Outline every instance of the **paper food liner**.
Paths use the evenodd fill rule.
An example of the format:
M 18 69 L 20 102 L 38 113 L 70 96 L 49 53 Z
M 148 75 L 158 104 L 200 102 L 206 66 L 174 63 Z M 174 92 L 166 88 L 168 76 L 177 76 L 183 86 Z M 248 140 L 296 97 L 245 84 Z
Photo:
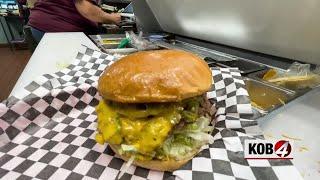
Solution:
M 78 53 L 73 63 L 66 68 L 53 74 L 46 74 L 36 79 L 14 96 L 10 97 L 0 104 L 0 179 L 114 179 L 123 167 L 125 163 L 114 154 L 107 144 L 103 145 L 97 144 L 94 139 L 97 124 L 96 120 L 95 107 L 101 98 L 97 92 L 97 80 L 104 69 L 115 61 L 115 57 L 84 47 Z M 219 68 L 212 68 L 214 83 L 211 90 L 207 93 L 209 99 L 216 104 L 217 111 L 215 128 L 213 132 L 215 142 L 207 146 L 195 157 L 180 169 L 173 172 L 160 172 L 132 166 L 128 170 L 121 179 L 300 179 L 301 176 L 289 160 L 244 160 L 243 145 L 245 139 L 263 138 L 256 120 L 252 120 L 252 111 L 248 94 L 240 73 L 237 69 Z

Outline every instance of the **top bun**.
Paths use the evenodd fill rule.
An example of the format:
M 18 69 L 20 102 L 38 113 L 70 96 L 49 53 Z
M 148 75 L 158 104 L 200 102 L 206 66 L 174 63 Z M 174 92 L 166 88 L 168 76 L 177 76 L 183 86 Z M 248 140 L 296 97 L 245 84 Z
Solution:
M 212 84 L 212 76 L 211 71 L 206 62 L 199 57 L 191 53 L 178 50 L 159 50 L 155 51 L 144 51 L 131 54 L 117 61 L 107 68 L 101 76 L 98 83 L 98 90 L 100 94 L 105 99 L 123 103 L 139 103 L 162 102 L 177 102 L 185 99 L 203 94 L 209 90 Z

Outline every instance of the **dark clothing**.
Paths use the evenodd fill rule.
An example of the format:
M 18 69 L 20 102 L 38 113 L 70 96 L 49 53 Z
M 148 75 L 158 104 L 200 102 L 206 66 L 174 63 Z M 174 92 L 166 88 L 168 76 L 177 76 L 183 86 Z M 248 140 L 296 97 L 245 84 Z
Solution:
M 31 14 L 29 18 L 29 25 L 41 31 L 46 32 L 84 32 L 88 34 L 92 34 L 96 33 L 97 29 L 97 23 L 91 21 L 82 16 L 77 10 L 75 6 L 75 0 L 38 0 L 35 4 L 34 8 L 31 10 Z
M 18 3 L 22 5 L 26 5 L 27 0 L 17 0 Z

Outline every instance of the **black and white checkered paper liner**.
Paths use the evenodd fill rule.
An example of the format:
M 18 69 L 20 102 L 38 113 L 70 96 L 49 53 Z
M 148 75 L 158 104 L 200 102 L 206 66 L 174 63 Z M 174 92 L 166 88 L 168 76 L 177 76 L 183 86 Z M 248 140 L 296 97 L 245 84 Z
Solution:
M 10 97 L 0 105 L 0 179 L 107 179 L 115 179 L 118 173 L 124 166 L 124 162 L 116 156 L 107 145 L 100 145 L 95 142 L 96 119 L 95 108 L 100 98 L 96 88 L 98 78 L 105 68 L 115 60 L 112 56 L 84 47 L 76 56 L 74 63 L 65 69 L 53 74 L 45 74 L 28 85 L 15 97 Z M 179 170 L 172 172 L 161 172 L 144 169 L 139 167 L 131 166 L 121 179 L 300 179 L 299 173 L 289 160 L 274 161 L 262 160 L 244 160 L 243 141 L 248 138 L 263 138 L 255 120 L 248 119 L 252 113 L 245 85 L 237 69 L 212 69 L 215 84 L 208 94 L 211 101 L 215 102 L 217 107 L 216 122 L 214 133 L 214 143 L 206 147 L 195 157 Z

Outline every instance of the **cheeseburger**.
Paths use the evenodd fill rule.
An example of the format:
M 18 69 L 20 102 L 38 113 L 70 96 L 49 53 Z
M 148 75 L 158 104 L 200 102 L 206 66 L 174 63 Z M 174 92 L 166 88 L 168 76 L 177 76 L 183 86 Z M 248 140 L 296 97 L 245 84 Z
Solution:
M 138 52 L 127 56 L 117 61 L 107 68 L 101 76 L 98 82 L 98 92 L 103 97 L 96 109 L 98 117 L 98 132 L 96 136 L 96 141 L 101 144 L 108 143 L 113 151 L 124 160 L 144 168 L 162 171 L 172 171 L 179 168 L 186 163 L 198 153 L 203 145 L 213 142 L 213 138 L 211 135 L 213 128 L 210 123 L 214 113 L 214 108 L 206 98 L 206 93 L 210 88 L 212 84 L 212 76 L 211 71 L 205 61 L 193 54 L 187 52 L 175 50 L 160 50 L 152 51 Z

